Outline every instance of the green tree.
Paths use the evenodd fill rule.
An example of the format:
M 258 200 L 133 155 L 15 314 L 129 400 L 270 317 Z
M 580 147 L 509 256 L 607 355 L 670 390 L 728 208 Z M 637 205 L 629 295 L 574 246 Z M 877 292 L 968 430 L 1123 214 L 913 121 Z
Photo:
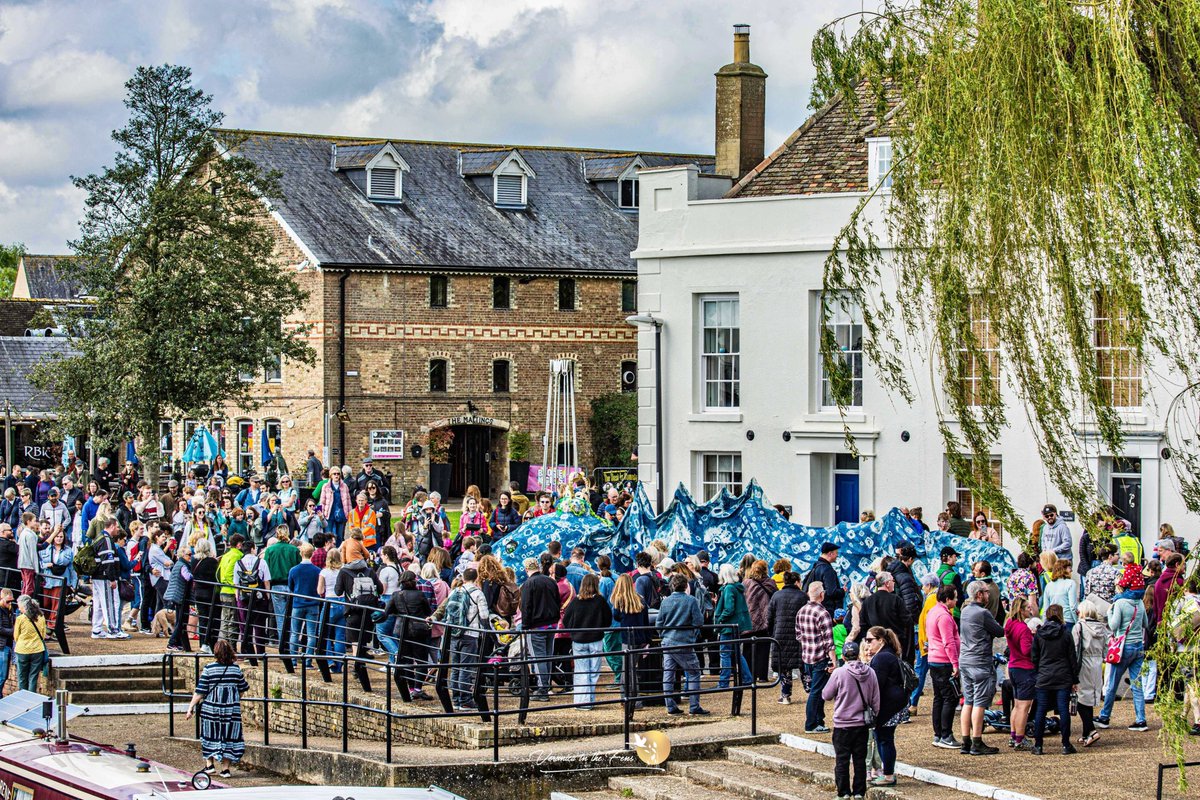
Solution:
M 265 199 L 279 195 L 276 179 L 236 152 L 237 140 L 215 130 L 224 117 L 212 107 L 212 98 L 193 85 L 188 67 L 139 67 L 127 84 L 128 124 L 112 134 L 118 148 L 111 167 L 72 181 L 87 194 L 80 238 L 73 243 L 76 277 L 94 296 L 94 307 L 71 320 L 76 354 L 39 365 L 32 379 L 57 396 L 60 427 L 73 434 L 90 433 L 101 446 L 111 446 L 132 433 L 143 443 L 139 454 L 151 480 L 158 476 L 158 421 L 171 416 L 203 417 L 230 403 L 254 407 L 253 382 L 241 380 L 243 375 L 262 375 L 264 365 L 280 358 L 311 364 L 315 355 L 302 339 L 304 331 L 281 323 L 305 300 L 305 295 L 274 254 L 272 236 L 261 222 Z
M 12 245 L 0 245 L 0 299 L 5 299 L 11 297 L 19 262 L 25 251 L 24 244 L 16 243 Z
M 865 310 L 868 354 L 886 385 L 906 398 L 912 395 L 911 361 L 902 358 L 901 340 L 936 364 L 944 403 L 940 430 L 955 473 L 1016 533 L 1027 530 L 989 469 L 980 469 L 1012 418 L 1027 420 L 1047 474 L 1095 536 L 1103 536 L 1105 500 L 1088 468 L 1086 448 L 1122 452 L 1121 407 L 1151 403 L 1112 377 L 1127 368 L 1169 370 L 1182 395 L 1152 398 L 1159 409 L 1195 408 L 1200 351 L 1200 284 L 1195 267 L 1200 235 L 1200 0 L 884 0 L 875 11 L 839 19 L 816 34 L 813 51 L 818 68 L 816 106 L 840 96 L 861 116 L 862 127 L 892 137 L 891 195 L 864 197 L 826 262 L 825 288 L 847 291 Z M 1172 414 L 1168 423 L 1187 429 L 1172 443 L 1170 460 L 1189 510 L 1200 511 L 1200 456 L 1195 449 L 1195 415 Z M 1184 715 L 1157 705 L 1177 749 Z M 822 346 L 827 368 L 841 369 L 833 341 Z M 1163 675 L 1182 666 L 1163 645 Z M 841 404 L 848 404 L 845 380 L 833 382 Z M 882 292 L 884 271 L 891 271 L 896 289 Z M 1174 692 L 1158 694 L 1171 705 Z
M 637 405 L 636 394 L 632 392 L 614 392 L 594 398 L 591 402 L 591 417 L 589 423 L 591 429 L 595 467 L 629 466 L 632 452 L 637 443 Z

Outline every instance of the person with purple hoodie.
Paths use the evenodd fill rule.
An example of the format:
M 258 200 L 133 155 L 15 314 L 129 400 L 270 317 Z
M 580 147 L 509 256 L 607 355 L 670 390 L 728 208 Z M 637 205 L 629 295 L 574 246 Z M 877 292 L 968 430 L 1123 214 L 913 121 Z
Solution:
M 832 743 L 835 751 L 835 780 L 838 798 L 864 797 L 867 789 L 866 758 L 870 733 L 880 709 L 880 694 L 878 681 L 874 672 L 867 663 L 859 660 L 859 644 L 848 640 L 843 647 L 844 665 L 834 670 L 822 692 L 823 698 L 834 702 Z M 854 769 L 852 784 L 850 775 L 851 762 Z

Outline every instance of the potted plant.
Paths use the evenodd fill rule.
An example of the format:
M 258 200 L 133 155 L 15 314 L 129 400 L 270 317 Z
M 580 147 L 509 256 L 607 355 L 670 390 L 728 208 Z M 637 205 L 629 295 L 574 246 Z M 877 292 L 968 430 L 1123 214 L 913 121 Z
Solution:
M 430 431 L 427 438 L 427 444 L 430 461 L 430 476 L 429 485 L 430 491 L 438 491 L 444 499 L 449 495 L 451 472 L 451 467 L 449 463 L 450 451 L 454 436 L 453 430 L 448 427 L 434 429 Z
M 522 493 L 527 492 L 527 483 L 530 465 L 529 457 L 531 445 L 531 434 L 527 431 L 520 431 L 514 427 L 508 434 L 509 464 L 509 480 L 517 483 Z

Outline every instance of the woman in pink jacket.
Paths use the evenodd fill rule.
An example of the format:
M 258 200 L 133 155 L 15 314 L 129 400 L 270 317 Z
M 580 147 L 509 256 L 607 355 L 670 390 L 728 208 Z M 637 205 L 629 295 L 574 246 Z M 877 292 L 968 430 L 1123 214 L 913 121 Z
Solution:
M 351 502 L 349 488 L 338 470 L 331 470 L 329 480 L 322 488 L 320 498 L 320 505 L 326 520 L 326 532 L 334 535 L 336 543 L 340 547 L 344 537 L 346 522 L 353 507 Z
M 958 692 L 952 683 L 958 674 L 960 643 L 958 628 L 952 612 L 957 606 L 958 593 L 954 585 L 943 585 L 938 589 L 937 602 L 928 613 L 926 623 L 928 646 L 927 662 L 934 689 L 934 696 L 932 708 L 933 745 L 948 749 L 959 749 L 962 745 L 953 737 L 953 721 L 958 702 Z

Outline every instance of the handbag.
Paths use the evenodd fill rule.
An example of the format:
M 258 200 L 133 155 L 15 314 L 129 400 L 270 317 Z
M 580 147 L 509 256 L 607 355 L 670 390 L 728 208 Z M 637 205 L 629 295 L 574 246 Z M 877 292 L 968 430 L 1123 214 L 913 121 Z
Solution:
M 1108 642 L 1107 649 L 1104 660 L 1106 664 L 1116 665 L 1121 663 L 1123 656 L 1123 648 L 1126 637 L 1138 615 L 1138 610 L 1135 605 L 1133 614 L 1125 632 L 1117 636 L 1110 636 Z
M 118 580 L 117 587 L 119 599 L 123 602 L 132 602 L 135 597 L 135 591 L 132 582 L 128 580 Z
M 860 682 L 856 680 L 854 682 L 864 709 L 863 714 L 865 726 L 870 726 L 874 725 L 876 717 L 875 712 L 865 701 L 865 697 L 862 691 Z

